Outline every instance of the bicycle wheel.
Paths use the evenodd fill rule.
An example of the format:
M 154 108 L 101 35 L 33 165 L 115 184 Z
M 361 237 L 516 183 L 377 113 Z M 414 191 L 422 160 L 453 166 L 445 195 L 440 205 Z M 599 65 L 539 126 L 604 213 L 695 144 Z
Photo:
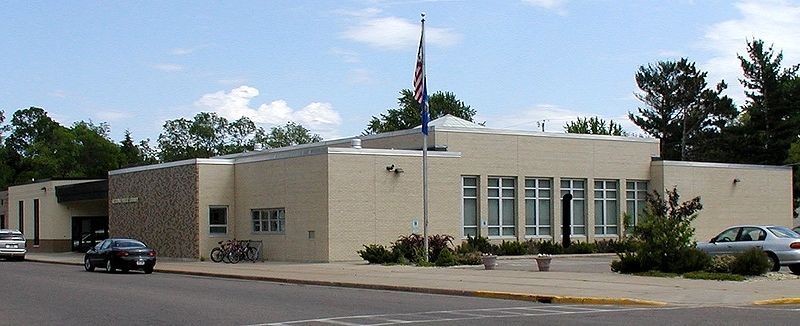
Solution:
M 227 257 L 231 263 L 235 264 L 241 261 L 242 257 L 242 253 L 240 251 L 236 250 L 237 251 L 231 251 Z
M 254 263 L 255 263 L 258 258 L 258 252 L 256 248 L 254 247 L 248 247 L 246 250 L 246 259 Z
M 210 257 L 211 260 L 216 263 L 222 262 L 222 261 L 224 257 L 224 253 L 221 248 L 218 248 L 218 247 L 211 250 Z

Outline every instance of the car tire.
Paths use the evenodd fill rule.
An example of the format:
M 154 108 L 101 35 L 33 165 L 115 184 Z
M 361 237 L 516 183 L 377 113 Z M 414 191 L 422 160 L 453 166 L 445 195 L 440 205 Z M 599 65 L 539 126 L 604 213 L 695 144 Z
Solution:
M 84 267 L 87 272 L 91 272 L 94 271 L 95 267 L 93 266 L 88 258 L 85 258 L 84 263 Z
M 770 269 L 770 271 L 775 272 L 780 270 L 780 262 L 778 258 L 775 254 L 771 252 L 767 252 L 767 256 L 769 260 L 772 265 Z
M 791 272 L 796 275 L 800 275 L 800 263 L 796 264 L 793 264 L 788 266 Z
M 144 267 L 143 270 L 145 274 L 152 274 L 154 267 Z
M 115 268 L 114 268 L 110 259 L 108 261 L 107 259 L 105 270 L 106 268 L 106 272 L 110 273 L 114 273 L 115 272 Z

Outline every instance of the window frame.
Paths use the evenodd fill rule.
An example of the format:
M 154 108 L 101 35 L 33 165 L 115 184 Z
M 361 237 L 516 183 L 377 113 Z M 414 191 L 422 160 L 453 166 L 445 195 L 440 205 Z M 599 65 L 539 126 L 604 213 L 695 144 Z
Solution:
M 587 229 L 587 207 L 586 203 L 587 179 L 577 178 L 561 178 L 559 183 L 560 185 L 560 198 L 561 198 L 568 193 L 573 195 L 573 199 L 570 202 L 570 236 L 583 237 L 587 236 L 586 227 Z M 583 204 L 583 224 L 575 224 L 575 203 L 580 200 Z M 583 188 L 576 188 L 574 185 L 575 182 L 583 182 Z M 583 197 L 576 197 L 575 191 L 583 191 Z M 576 233 L 575 229 L 579 227 L 584 229 L 582 233 Z M 564 187 L 563 184 L 564 181 L 569 182 L 569 187 Z
M 626 225 L 625 224 L 626 229 L 632 228 L 639 224 L 641 215 L 644 211 L 649 184 L 648 180 L 626 180 L 626 205 L 625 209 L 629 219 L 625 221 Z M 629 208 L 631 204 L 633 207 L 633 213 Z M 633 188 L 628 187 L 633 183 Z M 638 186 L 644 185 L 643 189 Z
M 229 211 L 228 206 L 224 205 L 208 205 L 208 232 L 210 236 L 226 236 L 228 233 Z M 224 209 L 225 224 L 212 224 L 212 210 L 216 209 Z M 225 232 L 213 232 L 212 229 L 215 228 L 223 228 L 224 226 Z
M 611 179 L 596 179 L 594 182 L 594 198 L 595 212 L 594 221 L 595 219 L 594 232 L 594 236 L 613 236 L 618 235 L 619 231 L 619 181 Z M 616 208 L 616 221 L 614 224 L 609 223 L 608 208 L 611 204 Z M 601 216 L 597 217 L 598 205 L 602 206 L 601 212 Z M 609 187 L 609 183 L 614 183 L 613 188 Z M 602 188 L 598 188 L 598 183 L 602 184 Z M 598 191 L 602 196 L 598 197 Z M 598 220 L 603 223 L 598 224 Z M 613 194 L 613 198 L 609 196 Z M 600 228 L 600 232 L 598 232 L 598 228 Z M 612 227 L 614 231 L 611 231 Z
M 267 235 L 286 234 L 286 211 L 285 207 L 274 207 L 272 208 L 258 208 L 250 210 L 251 223 L 251 230 L 252 234 L 263 234 Z M 256 220 L 258 220 L 259 230 L 256 230 Z M 274 231 L 272 228 L 274 221 L 277 227 Z M 254 215 L 255 211 L 259 213 L 258 219 Z M 262 229 L 265 224 L 267 226 L 267 230 Z M 274 218 L 272 212 L 276 213 Z M 266 212 L 266 218 L 264 215 Z
M 553 182 L 552 178 L 536 177 L 526 177 L 524 187 L 525 213 L 525 237 L 553 237 Z M 548 210 L 550 224 L 541 224 L 541 204 L 547 200 L 549 208 Z M 532 201 L 535 204 L 532 213 L 528 208 L 528 203 Z M 550 195 L 545 197 L 541 195 L 541 191 L 549 191 Z M 542 181 L 548 181 L 550 186 L 546 187 L 541 186 Z M 528 187 L 528 181 L 534 181 L 533 187 Z M 542 234 L 542 229 L 547 229 L 547 234 Z M 534 224 L 529 224 L 529 218 L 532 218 Z M 534 232 L 532 234 L 527 231 L 532 228 Z M 533 196 L 528 195 L 529 191 L 533 191 Z
M 475 237 L 479 237 L 481 233 L 480 230 L 480 209 L 479 205 L 480 185 L 480 176 L 463 175 L 461 178 L 461 215 L 462 229 L 461 235 L 463 239 L 467 239 L 467 229 L 474 229 Z M 466 225 L 466 212 L 465 201 L 467 200 L 474 200 L 475 204 L 475 225 Z M 466 179 L 475 179 L 475 186 L 466 186 Z M 475 196 L 466 196 L 466 189 L 475 189 Z
M 490 217 L 487 224 L 488 236 L 490 238 L 516 238 L 517 209 L 516 206 L 516 199 L 517 177 L 509 177 L 493 176 L 488 178 L 487 183 L 487 203 L 488 213 Z M 512 225 L 507 225 L 503 223 L 503 214 L 506 200 L 511 200 Z M 491 224 L 491 201 L 497 201 L 498 205 L 497 208 L 498 220 L 496 225 Z M 510 187 L 508 187 L 503 185 L 503 180 L 511 180 L 514 184 Z M 504 190 L 512 190 L 513 194 L 509 197 L 503 195 Z M 498 187 L 492 187 L 491 184 L 493 179 L 498 180 Z M 498 196 L 492 196 L 490 191 L 496 189 Z M 492 230 L 497 229 L 497 235 L 492 235 Z M 511 230 L 510 234 L 504 234 L 507 229 Z

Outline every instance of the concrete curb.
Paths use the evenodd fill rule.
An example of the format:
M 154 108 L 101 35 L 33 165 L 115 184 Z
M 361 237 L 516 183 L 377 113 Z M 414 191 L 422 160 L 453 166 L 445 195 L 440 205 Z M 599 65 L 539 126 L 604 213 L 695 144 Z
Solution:
M 782 298 L 778 299 L 774 299 L 764 300 L 754 301 L 753 304 L 756 305 L 777 305 L 796 304 L 800 304 L 800 298 Z
M 487 298 L 548 303 L 599 305 L 603 304 L 618 305 L 664 306 L 668 304 L 663 302 L 625 298 L 581 297 L 502 292 L 443 289 L 403 286 L 385 285 L 343 282 L 281 278 L 253 275 L 241 275 L 167 269 L 160 269 L 156 268 L 156 272 L 163 273 L 234 279 L 271 282 L 306 285 L 325 286 L 362 289 L 396 291 L 432 294 Z M 35 259 L 27 259 L 32 262 L 79 266 L 83 263 L 64 262 Z

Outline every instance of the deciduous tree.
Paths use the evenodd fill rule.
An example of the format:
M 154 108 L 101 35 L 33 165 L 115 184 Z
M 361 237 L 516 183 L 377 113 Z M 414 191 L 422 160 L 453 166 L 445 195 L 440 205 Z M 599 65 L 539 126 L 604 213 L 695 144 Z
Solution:
M 398 101 L 399 108 L 391 108 L 378 116 L 373 116 L 363 134 L 373 134 L 414 128 L 422 123 L 420 109 L 420 104 L 414 99 L 414 95 L 412 91 L 408 89 L 402 89 Z M 455 94 L 449 92 L 439 91 L 429 96 L 429 114 L 431 120 L 441 117 L 448 114 L 470 121 L 472 121 L 476 111 L 462 101 L 456 98 Z

